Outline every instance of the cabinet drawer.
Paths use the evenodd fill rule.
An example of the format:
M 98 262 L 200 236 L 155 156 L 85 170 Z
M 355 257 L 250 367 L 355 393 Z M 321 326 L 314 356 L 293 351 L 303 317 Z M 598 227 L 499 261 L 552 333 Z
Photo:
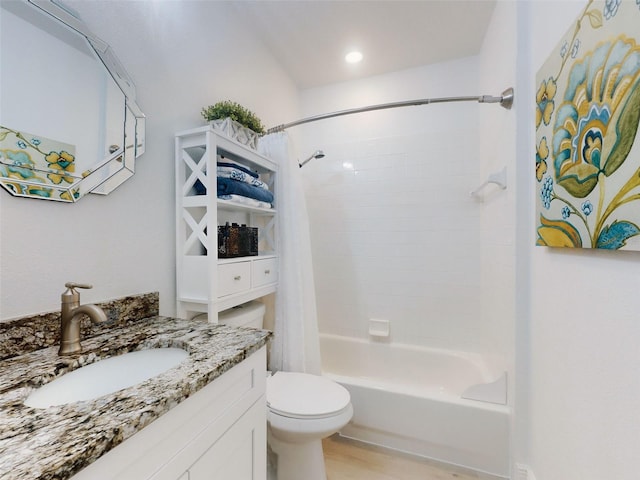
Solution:
M 278 277 L 277 262 L 277 258 L 269 258 L 254 261 L 252 265 L 252 287 L 254 288 L 273 283 L 277 281 Z
M 251 267 L 250 262 L 239 262 L 220 265 L 218 267 L 218 297 L 224 296 L 244 291 L 251 288 Z

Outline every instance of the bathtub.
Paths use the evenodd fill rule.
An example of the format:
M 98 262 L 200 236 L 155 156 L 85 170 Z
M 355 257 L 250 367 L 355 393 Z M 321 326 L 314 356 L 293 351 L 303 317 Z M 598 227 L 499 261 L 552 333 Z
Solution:
M 339 433 L 343 436 L 506 478 L 509 474 L 509 409 L 506 404 L 506 377 L 502 369 L 478 355 L 398 344 L 389 344 L 327 334 L 320 334 L 323 374 L 346 387 L 350 391 L 354 412 L 353 420 Z

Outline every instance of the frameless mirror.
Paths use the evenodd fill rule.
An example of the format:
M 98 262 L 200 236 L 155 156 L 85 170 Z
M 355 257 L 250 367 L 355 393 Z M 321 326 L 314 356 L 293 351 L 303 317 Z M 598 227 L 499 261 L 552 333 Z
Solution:
M 88 193 L 108 194 L 133 174 L 135 159 L 145 151 L 145 119 L 135 100 L 135 87 L 109 46 L 93 35 L 79 18 L 53 0 L 0 0 L 0 185 L 14 196 L 73 202 Z

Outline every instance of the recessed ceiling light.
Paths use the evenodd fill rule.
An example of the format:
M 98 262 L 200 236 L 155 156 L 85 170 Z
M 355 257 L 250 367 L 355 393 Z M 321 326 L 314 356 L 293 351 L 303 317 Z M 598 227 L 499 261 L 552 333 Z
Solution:
M 345 61 L 348 63 L 356 63 L 360 62 L 363 58 L 363 54 L 361 52 L 357 51 L 352 51 L 345 56 Z

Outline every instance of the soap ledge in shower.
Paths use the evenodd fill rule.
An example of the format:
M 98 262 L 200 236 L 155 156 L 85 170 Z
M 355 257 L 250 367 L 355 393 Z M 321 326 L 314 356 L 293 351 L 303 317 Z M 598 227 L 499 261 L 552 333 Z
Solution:
M 390 323 L 388 320 L 371 318 L 369 321 L 369 327 L 368 331 L 370 336 L 379 337 L 389 337 L 390 333 Z

